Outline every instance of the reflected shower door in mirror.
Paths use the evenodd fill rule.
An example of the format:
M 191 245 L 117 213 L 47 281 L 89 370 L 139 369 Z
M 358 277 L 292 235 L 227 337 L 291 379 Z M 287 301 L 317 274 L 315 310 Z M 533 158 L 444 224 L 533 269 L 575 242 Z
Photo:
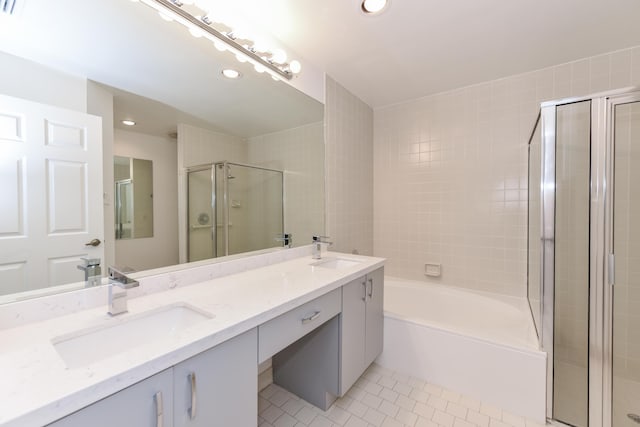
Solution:
M 283 172 L 255 166 L 226 162 L 220 162 L 215 164 L 193 167 L 188 170 L 188 262 L 281 246 L 281 242 L 277 238 L 283 234 L 284 225 L 283 210 Z
M 115 202 L 115 231 L 116 239 L 124 239 L 153 237 L 153 161 L 119 156 L 114 156 Z

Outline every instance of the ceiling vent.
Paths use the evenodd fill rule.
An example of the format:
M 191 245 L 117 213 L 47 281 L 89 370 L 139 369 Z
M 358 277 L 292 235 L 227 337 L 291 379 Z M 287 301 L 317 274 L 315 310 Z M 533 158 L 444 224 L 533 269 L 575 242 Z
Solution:
M 0 0 L 0 14 L 12 15 L 17 14 L 18 10 L 19 3 L 20 3 L 25 0 Z

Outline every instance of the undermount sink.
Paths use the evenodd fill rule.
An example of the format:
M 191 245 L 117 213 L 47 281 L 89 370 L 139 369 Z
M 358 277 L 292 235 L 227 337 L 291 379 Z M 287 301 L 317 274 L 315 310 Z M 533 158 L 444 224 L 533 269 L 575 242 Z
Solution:
M 328 259 L 321 260 L 310 265 L 317 267 L 331 269 L 343 269 L 355 266 L 362 262 L 354 260 L 349 259 L 337 258 L 326 258 Z
M 198 323 L 211 319 L 215 316 L 205 312 L 187 304 L 176 304 L 128 317 L 108 319 L 107 325 L 82 330 L 54 338 L 51 343 L 69 368 L 78 368 L 99 360 L 107 358 L 159 339 L 170 337 Z

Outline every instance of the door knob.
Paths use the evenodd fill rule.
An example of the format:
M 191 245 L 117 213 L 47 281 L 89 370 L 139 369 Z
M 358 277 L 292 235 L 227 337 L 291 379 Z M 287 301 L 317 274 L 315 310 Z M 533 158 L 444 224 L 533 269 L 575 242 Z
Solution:
M 91 242 L 85 243 L 85 246 L 91 246 L 96 247 L 100 245 L 101 243 L 101 241 L 99 239 L 95 238 L 90 241 Z

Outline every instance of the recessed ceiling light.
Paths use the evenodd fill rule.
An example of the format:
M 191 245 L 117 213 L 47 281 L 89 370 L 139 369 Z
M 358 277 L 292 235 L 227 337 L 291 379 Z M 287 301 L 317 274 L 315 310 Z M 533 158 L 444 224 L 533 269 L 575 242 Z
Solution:
M 228 68 L 230 69 L 223 69 L 222 72 L 221 72 L 224 77 L 231 79 L 237 79 L 241 77 L 241 73 L 239 71 L 232 69 Z
M 121 123 L 127 126 L 132 126 L 136 125 L 136 122 L 132 120 L 122 120 Z
M 389 1 L 387 0 L 363 0 L 361 7 L 363 12 L 369 14 L 375 14 L 381 12 L 388 5 Z

